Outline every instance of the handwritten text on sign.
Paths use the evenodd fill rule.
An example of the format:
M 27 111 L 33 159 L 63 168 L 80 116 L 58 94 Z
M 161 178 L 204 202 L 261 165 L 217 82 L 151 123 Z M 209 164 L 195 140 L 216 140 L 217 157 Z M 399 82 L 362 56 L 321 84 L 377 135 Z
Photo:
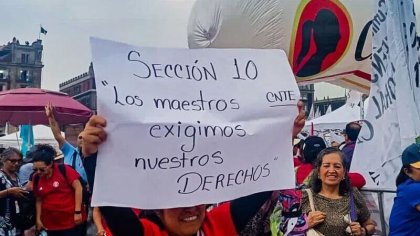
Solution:
M 298 89 L 284 52 L 280 50 L 222 49 L 197 50 L 142 48 L 104 40 L 91 39 L 98 100 L 98 113 L 107 119 L 108 140 L 100 147 L 98 160 L 93 201 L 94 205 L 106 205 L 135 207 L 145 209 L 167 208 L 225 201 L 260 191 L 294 187 L 294 175 L 291 154 L 291 131 L 297 112 L 296 104 L 300 97 Z

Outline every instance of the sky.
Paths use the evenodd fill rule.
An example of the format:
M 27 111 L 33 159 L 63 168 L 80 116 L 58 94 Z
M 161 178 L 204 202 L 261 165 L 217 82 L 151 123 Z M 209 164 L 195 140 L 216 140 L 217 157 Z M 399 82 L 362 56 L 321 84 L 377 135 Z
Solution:
M 43 63 L 42 88 L 58 90 L 58 84 L 74 77 L 87 71 L 91 60 L 91 54 L 89 42 L 89 37 L 93 36 L 142 46 L 165 47 L 187 47 L 187 25 L 189 12 L 192 6 L 193 0 L 140 0 L 109 1 L 91 0 L 87 1 L 77 0 L 68 1 L 62 0 L 47 1 L 43 0 L 17 1 L 1 1 L 2 19 L 8 19 L 0 21 L 1 32 L 0 37 L 0 44 L 6 44 L 15 36 L 22 44 L 26 41 L 33 42 L 38 38 L 41 24 L 47 31 L 47 35 L 40 35 L 44 45 L 43 56 Z
M 15 0 L 1 0 L 2 19 L 8 19 L 0 21 L 1 32 L 0 37 L 0 45 L 6 44 L 15 36 L 22 44 L 26 41 L 32 42 L 39 38 L 40 24 L 48 31 L 46 35 L 40 35 L 44 45 L 43 56 L 42 89 L 59 90 L 59 84 L 87 71 L 91 60 L 91 54 L 89 42 L 89 37 L 93 36 L 141 46 L 160 47 L 176 47 L 187 48 L 187 28 L 189 13 L 195 0 L 125 0 L 121 1 L 109 0 L 105 1 L 101 0 L 56 0 L 52 1 L 38 0 L 23 1 Z M 337 97 L 344 95 L 344 89 L 333 85 L 323 83 L 316 85 L 318 99 L 324 96 Z

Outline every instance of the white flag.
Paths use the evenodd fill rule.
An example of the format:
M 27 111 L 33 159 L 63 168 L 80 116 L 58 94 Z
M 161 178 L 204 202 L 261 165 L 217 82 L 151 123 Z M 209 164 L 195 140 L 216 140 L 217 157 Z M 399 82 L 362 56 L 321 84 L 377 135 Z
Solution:
M 309 114 L 307 120 L 311 120 L 315 118 L 314 111 L 314 107 L 313 103 L 312 103 Z
M 330 104 L 327 109 L 325 114 L 327 114 L 331 112 L 332 112 L 332 108 Z
M 395 188 L 395 179 L 401 169 L 401 152 L 408 145 L 415 142 L 415 138 L 420 135 L 420 119 L 419 106 L 420 102 L 419 75 L 419 60 L 418 55 L 419 43 L 416 32 L 414 8 L 412 0 L 381 0 L 376 3 L 376 9 L 372 24 L 373 36 L 372 71 L 372 81 L 366 119 L 360 133 L 354 154 L 352 166 L 352 171 L 360 172 L 366 177 L 367 187 L 386 188 Z
M 314 118 L 317 118 L 321 116 L 321 112 L 319 108 L 320 107 L 316 108 L 316 110 Z

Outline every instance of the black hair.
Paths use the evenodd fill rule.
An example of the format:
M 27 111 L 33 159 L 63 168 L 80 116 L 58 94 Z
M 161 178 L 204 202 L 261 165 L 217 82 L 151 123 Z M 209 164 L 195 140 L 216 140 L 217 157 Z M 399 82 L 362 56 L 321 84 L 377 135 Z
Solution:
M 328 147 L 320 152 L 317 157 L 315 167 L 313 170 L 311 178 L 310 183 L 311 188 L 314 193 L 318 193 L 321 191 L 322 187 L 322 183 L 321 179 L 318 178 L 319 174 L 320 167 L 322 166 L 322 163 L 324 156 L 335 153 L 339 155 L 341 160 L 342 165 L 344 169 L 344 179 L 340 182 L 339 187 L 339 193 L 342 197 L 344 195 L 351 190 L 350 180 L 349 179 L 348 175 L 348 171 L 345 164 L 345 158 L 343 152 L 337 148 L 333 147 Z
M 347 124 L 345 129 L 345 133 L 351 141 L 356 141 L 361 129 L 361 125 L 359 123 L 355 122 L 351 122 Z
M 47 144 L 39 144 L 35 145 L 35 148 L 31 153 L 33 160 L 33 162 L 43 162 L 47 165 L 48 165 L 52 164 L 55 156 L 56 156 L 56 152 L 54 148 L 51 145 Z
M 317 159 L 318 154 L 324 149 L 326 148 L 326 145 L 324 141 L 321 137 L 315 136 L 310 136 L 305 139 L 302 152 L 303 154 L 303 162 L 306 163 L 310 163 L 315 166 L 315 162 Z M 319 145 L 315 146 L 313 142 L 316 140 L 319 142 L 315 143 Z
M 412 172 L 411 165 L 407 164 L 409 165 L 404 165 L 402 166 L 400 171 L 396 179 L 396 185 L 397 187 L 402 183 L 409 179 L 412 179 L 406 174 L 405 170 L 408 170 L 406 171 L 410 173 Z

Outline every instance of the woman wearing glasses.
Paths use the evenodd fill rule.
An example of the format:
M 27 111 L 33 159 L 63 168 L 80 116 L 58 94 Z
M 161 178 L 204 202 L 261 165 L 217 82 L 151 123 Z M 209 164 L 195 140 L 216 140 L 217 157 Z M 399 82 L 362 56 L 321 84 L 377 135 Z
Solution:
M 36 226 L 38 231 L 45 229 L 49 236 L 78 236 L 85 235 L 85 227 L 84 223 L 86 219 L 85 213 L 85 209 L 82 209 L 82 186 L 79 179 L 79 174 L 69 166 L 65 165 L 55 164 L 53 161 L 56 154 L 55 149 L 49 145 L 37 145 L 33 154 L 33 167 L 34 175 L 32 179 L 33 191 L 36 197 Z
M 16 228 L 13 224 L 13 219 L 18 210 L 20 210 L 15 207 L 18 206 L 18 199 L 24 196 L 26 192 L 22 187 L 22 186 L 17 175 L 17 171 L 22 160 L 22 156 L 21 152 L 17 149 L 13 148 L 7 148 L 2 152 L 1 156 L 1 160 L 3 164 L 0 173 L 0 235 L 6 235 L 13 236 L 20 235 L 19 229 Z

